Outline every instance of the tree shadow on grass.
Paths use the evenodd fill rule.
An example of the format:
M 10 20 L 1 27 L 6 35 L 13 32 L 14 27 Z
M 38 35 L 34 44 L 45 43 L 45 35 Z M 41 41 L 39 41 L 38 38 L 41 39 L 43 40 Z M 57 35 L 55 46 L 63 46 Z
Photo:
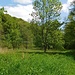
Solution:
M 59 51 L 55 52 L 57 51 L 47 52 L 38 52 L 40 51 L 36 52 L 30 52 L 20 51 L 20 53 L 24 53 L 35 54 L 44 54 L 55 55 L 55 54 L 64 55 L 69 57 L 73 57 L 75 61 L 75 50 L 69 50 L 71 51 L 67 51 L 65 52 L 61 51 L 57 52 Z
M 60 53 L 60 52 L 57 54 L 64 55 L 69 57 L 73 57 L 74 61 L 75 59 L 75 51 L 69 51 L 71 52 Z

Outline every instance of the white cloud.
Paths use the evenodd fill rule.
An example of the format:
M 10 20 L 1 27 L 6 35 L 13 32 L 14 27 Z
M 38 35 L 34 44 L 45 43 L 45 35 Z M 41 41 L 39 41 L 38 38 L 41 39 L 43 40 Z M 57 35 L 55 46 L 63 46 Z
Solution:
M 32 0 L 15 0 L 13 1 L 21 4 L 27 4 L 32 3 Z
M 67 3 L 63 4 L 62 7 L 63 5 L 62 11 L 66 13 L 70 12 L 69 11 L 69 7 L 71 2 L 75 0 L 67 0 Z
M 9 15 L 10 13 L 10 15 L 18 18 L 22 18 L 22 19 L 27 21 L 29 18 L 31 21 L 32 17 L 28 14 L 31 14 L 33 10 L 33 6 L 31 5 L 23 6 L 25 5 L 17 5 L 13 7 L 11 6 L 5 6 L 5 8 L 8 12 Z
M 68 13 L 68 9 L 69 5 L 67 4 L 63 4 L 62 7 L 63 5 L 62 11 L 66 13 Z
M 8 12 L 9 15 L 10 13 L 10 15 L 18 18 L 22 18 L 24 20 L 28 21 L 29 18 L 31 21 L 32 18 L 29 14 L 33 13 L 31 12 L 34 11 L 33 8 L 32 4 L 26 5 L 21 5 L 19 4 L 15 6 L 5 6 L 5 8 Z M 70 2 L 74 1 L 72 0 L 67 0 L 67 3 L 63 4 L 63 6 L 62 11 L 66 13 L 70 12 L 68 10 L 68 8 L 70 4 Z M 16 2 L 24 4 L 32 3 L 32 0 L 13 0 Z
M 27 21 L 32 19 L 31 15 L 28 15 L 32 13 L 33 10 L 34 12 L 32 4 L 32 0 L 12 0 L 15 2 L 20 3 L 14 6 L 4 6 L 5 10 L 7 10 L 7 13 L 12 16 L 19 18 L 23 18 L 22 19 Z M 21 4 L 25 4 L 26 5 L 21 5 Z M 0 8 L 2 7 L 1 5 Z
M 75 0 L 68 0 L 67 3 L 69 4 L 73 1 Z

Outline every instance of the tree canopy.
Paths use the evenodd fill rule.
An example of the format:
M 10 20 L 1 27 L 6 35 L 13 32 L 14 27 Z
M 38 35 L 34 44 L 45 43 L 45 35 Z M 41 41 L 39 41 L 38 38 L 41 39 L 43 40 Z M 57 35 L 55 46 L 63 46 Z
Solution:
M 10 48 L 26 48 L 26 49 L 30 48 L 34 48 L 43 49 L 45 53 L 47 49 L 48 50 L 53 49 L 58 49 L 63 50 L 64 48 L 69 49 L 75 49 L 75 24 L 74 26 L 75 22 L 75 1 L 72 2 L 70 6 L 69 14 L 67 18 L 68 18 L 65 24 L 63 31 L 62 32 L 62 27 L 61 27 L 64 22 L 62 24 L 59 20 L 60 14 L 61 14 L 60 12 L 62 8 L 62 5 L 60 1 L 58 0 L 34 0 L 33 3 L 33 8 L 35 11 L 31 13 L 31 15 L 33 18 L 30 23 L 25 21 L 20 18 L 13 17 L 6 13 L 3 12 L 7 12 L 4 8 L 0 8 L 0 47 L 5 48 L 5 47 Z
M 64 35 L 65 39 L 65 48 L 70 49 L 75 49 L 75 1 L 73 1 L 70 6 L 71 7 L 70 10 L 68 17 L 68 21 L 69 20 L 67 24 L 65 26 L 65 37 Z

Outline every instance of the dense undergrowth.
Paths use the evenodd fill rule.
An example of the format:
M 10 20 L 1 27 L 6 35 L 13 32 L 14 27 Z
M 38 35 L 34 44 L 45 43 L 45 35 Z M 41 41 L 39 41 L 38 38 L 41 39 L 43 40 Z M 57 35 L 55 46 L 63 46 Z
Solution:
M 53 54 L 39 53 L 41 54 L 37 53 L 6 53 L 4 54 L 0 54 L 0 75 L 75 75 L 75 59 L 74 61 L 73 57 L 64 55 L 62 54 Z

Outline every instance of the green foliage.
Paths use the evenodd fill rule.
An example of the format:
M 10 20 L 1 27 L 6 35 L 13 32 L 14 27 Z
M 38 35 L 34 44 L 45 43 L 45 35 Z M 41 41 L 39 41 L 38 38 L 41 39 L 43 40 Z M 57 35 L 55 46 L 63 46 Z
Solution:
M 13 17 L 10 16 L 10 15 L 2 13 L 5 11 L 4 8 L 0 9 L 1 12 L 0 13 L 1 13 L 0 18 L 1 19 L 0 22 L 0 45 L 1 47 L 14 48 L 12 49 L 17 48 L 33 48 L 31 47 L 35 46 L 35 48 L 46 49 L 44 48 L 48 49 L 53 48 L 57 49 L 61 49 L 63 46 L 63 35 L 61 31 L 60 29 L 59 31 L 59 27 L 61 26 L 60 22 L 56 19 L 51 18 L 53 19 L 50 19 L 49 16 L 49 11 L 50 13 L 51 9 L 46 10 L 47 5 L 44 1 L 40 1 L 45 4 L 42 5 L 41 3 L 42 7 L 39 8 L 38 6 L 39 9 L 41 10 L 37 12 L 41 12 L 42 11 L 41 15 L 45 17 L 43 19 L 40 15 L 41 14 L 36 13 L 31 15 L 33 15 L 33 17 L 37 18 L 38 14 L 39 15 L 41 19 L 41 24 L 37 24 L 40 22 L 37 23 L 34 19 L 31 23 L 29 23 L 21 19 L 20 19 Z M 52 12 L 56 10 L 57 11 L 57 9 L 54 9 L 56 8 L 60 9 L 61 6 L 60 2 L 58 1 L 57 1 L 54 3 L 53 2 L 54 1 L 49 1 L 52 2 L 53 4 L 54 5 L 50 5 L 52 6 L 49 5 L 52 3 L 48 4 L 48 9 L 49 7 L 49 6 L 51 7 L 53 7 L 55 5 L 56 7 L 55 7 L 51 13 L 52 14 L 51 17 L 53 17 L 53 15 L 55 12 Z M 56 5 L 56 3 L 60 5 L 60 6 L 58 7 Z M 37 1 L 34 1 L 34 5 L 36 2 Z M 40 9 L 41 8 L 44 7 L 44 8 L 45 9 Z M 43 21 L 46 19 L 46 20 L 44 23 Z M 54 18 L 56 17 L 58 16 L 55 16 Z M 35 7 L 37 8 L 37 6 Z M 44 14 L 43 12 L 44 10 Z M 59 14 L 58 12 L 57 14 Z M 48 21 L 47 19 L 48 17 Z
M 4 11 L 4 8 L 1 8 L 0 11 L 0 46 L 2 46 L 2 38 L 4 37 L 3 32 L 2 20 L 2 16 Z
M 70 49 L 75 49 L 75 1 L 73 1 L 71 5 L 72 9 L 71 7 L 70 12 L 68 18 L 69 22 L 65 25 L 65 37 L 64 35 L 65 43 L 65 48 Z
M 44 47 L 45 43 L 47 45 L 47 49 L 54 49 L 52 48 L 59 49 L 64 49 L 63 44 L 64 46 L 63 33 L 59 28 L 61 25 L 57 20 L 52 21 L 48 22 L 48 23 L 50 23 L 48 26 L 46 22 L 44 25 L 43 25 L 38 25 L 34 23 L 31 24 L 31 29 L 34 36 L 33 42 L 34 40 L 34 45 L 37 47 L 42 48 L 42 44 Z M 42 30 L 43 26 L 44 26 L 43 34 L 42 35 Z M 46 43 L 45 41 L 46 38 Z M 47 32 L 47 33 L 46 34 L 46 32 Z M 37 34 L 37 35 L 36 36 L 36 34 Z
M 38 47 L 41 48 L 42 47 L 42 43 L 41 32 L 41 26 L 38 25 L 32 22 L 31 23 L 30 27 L 33 35 L 33 43 L 36 48 Z
M 53 30 L 57 30 L 60 26 L 61 25 L 58 21 L 57 18 L 59 17 L 61 8 L 62 6 L 61 7 L 61 2 L 58 0 L 35 0 L 33 3 L 35 12 L 32 14 L 34 15 L 32 15 L 35 22 L 33 23 L 37 23 L 39 25 L 40 22 L 40 26 L 41 30 L 37 32 L 40 33 L 38 32 L 42 33 L 40 35 L 41 38 L 37 37 L 42 40 L 37 40 L 42 42 L 39 43 L 42 43 L 40 44 L 41 46 L 44 50 L 45 53 L 46 51 L 46 49 L 50 49 L 50 46 L 48 45 L 52 45 L 48 42 L 52 39 L 49 38 L 53 38 L 51 36 L 51 34 Z M 55 39 L 57 39 L 56 37 Z
M 53 20 L 55 21 L 50 21 L 50 24 L 47 29 L 48 31 L 48 35 L 47 39 L 49 40 L 47 40 L 49 47 L 51 47 L 57 49 L 65 49 L 63 48 L 64 42 L 63 37 L 63 33 L 59 27 L 61 26 L 61 23 L 57 20 Z
M 56 30 L 52 31 L 50 38 L 51 36 L 50 41 L 51 46 L 55 49 L 57 49 L 61 50 L 59 49 L 63 50 L 64 49 L 63 44 L 64 46 L 63 34 L 61 30 Z
M 19 28 L 21 35 L 22 40 L 21 41 L 21 45 L 23 45 L 23 47 L 28 48 L 32 48 L 33 44 L 33 34 L 31 28 L 31 24 L 27 22 L 22 20 L 23 19 L 19 19 L 18 22 Z
M 75 49 L 75 21 L 71 22 L 66 25 L 65 32 L 65 48 L 70 49 Z
M 20 33 L 19 28 L 17 24 L 16 20 L 7 14 L 4 14 L 2 17 L 2 22 L 3 28 L 4 38 L 2 40 L 4 41 L 5 39 L 6 44 L 5 42 L 5 47 L 7 44 L 7 47 L 12 48 L 18 47 L 18 46 L 20 39 Z
M 4 9 L 5 8 L 1 9 L 0 10 L 0 14 L 3 14 L 1 15 L 0 16 L 0 46 L 3 47 L 14 48 L 12 49 L 17 48 L 23 47 L 26 48 L 31 48 L 33 44 L 33 35 L 30 28 L 30 23 L 27 22 L 22 20 L 23 19 L 14 18 L 16 17 L 11 17 L 10 15 L 6 14 L 3 13 Z
M 0 75 L 75 75 L 75 71 L 74 73 L 75 69 L 75 60 L 71 57 L 63 55 L 55 54 L 56 55 L 41 54 L 33 54 L 35 53 L 31 54 L 25 53 L 24 56 L 24 58 L 22 58 L 22 54 L 21 53 L 17 53 L 13 54 L 9 53 L 11 54 L 0 54 Z
M 58 0 L 36 0 L 33 2 L 34 8 L 35 12 L 36 10 L 36 15 L 35 13 L 36 17 L 40 16 L 39 17 L 42 23 L 42 20 L 44 24 L 46 21 L 44 20 L 50 21 L 48 20 L 53 19 L 57 17 L 60 13 L 61 7 L 62 9 L 61 2 Z

